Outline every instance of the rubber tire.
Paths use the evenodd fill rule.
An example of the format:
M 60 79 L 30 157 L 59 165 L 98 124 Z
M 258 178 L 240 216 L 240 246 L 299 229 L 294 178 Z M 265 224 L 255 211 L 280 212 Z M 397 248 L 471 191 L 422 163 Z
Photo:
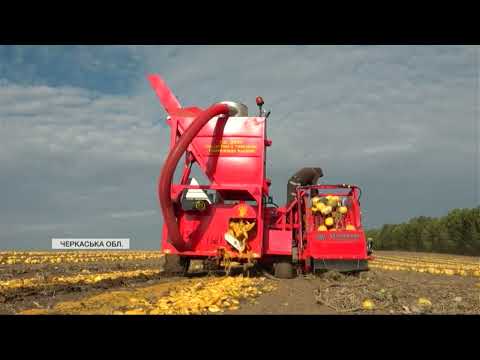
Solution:
M 184 276 L 188 271 L 190 263 L 190 259 L 181 257 L 181 256 L 174 254 L 166 254 L 165 257 L 164 270 L 166 274 L 179 275 Z
M 283 279 L 290 279 L 294 278 L 294 268 L 292 263 L 288 262 L 279 262 L 274 264 L 274 274 L 276 278 Z

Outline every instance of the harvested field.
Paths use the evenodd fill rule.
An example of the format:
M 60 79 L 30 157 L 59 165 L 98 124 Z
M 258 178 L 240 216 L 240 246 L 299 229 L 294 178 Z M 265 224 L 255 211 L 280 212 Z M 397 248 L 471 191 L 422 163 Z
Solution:
M 421 253 L 395 252 L 377 252 L 375 256 L 375 260 L 369 263 L 370 268 L 375 269 L 402 271 L 412 271 L 416 272 L 450 276 L 455 275 L 480 277 L 480 259 L 472 257 L 453 255 Z
M 262 274 L 255 276 L 221 276 L 194 271 L 186 278 L 168 277 L 163 274 L 163 258 L 160 252 L 146 251 L 119 252 L 0 252 L 0 314 L 147 314 L 151 315 L 190 314 L 480 314 L 480 263 L 478 258 L 448 255 L 395 252 L 376 252 L 375 260 L 370 263 L 370 271 L 354 275 L 345 275 L 333 272 L 323 274 L 302 276 L 289 280 L 273 279 Z

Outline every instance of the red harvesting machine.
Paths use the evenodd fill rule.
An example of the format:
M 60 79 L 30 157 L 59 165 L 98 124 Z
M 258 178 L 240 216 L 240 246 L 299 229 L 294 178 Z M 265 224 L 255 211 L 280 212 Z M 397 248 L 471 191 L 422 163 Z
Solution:
M 306 273 L 331 269 L 348 272 L 367 270 L 370 252 L 361 223 L 360 190 L 356 185 L 317 185 L 318 179 L 324 175 L 320 168 L 303 168 L 290 178 L 287 185 L 287 205 L 279 207 L 273 203 L 269 190 L 271 182 L 266 176 L 266 152 L 273 142 L 267 138 L 266 123 L 270 113 L 263 110 L 264 101 L 260 96 L 255 99 L 259 109 L 259 116 L 249 116 L 247 107 L 240 103 L 228 101 L 215 104 L 206 109 L 195 107 L 184 108 L 159 75 L 150 75 L 149 80 L 168 116 L 167 123 L 170 127 L 170 149 L 160 175 L 158 193 L 164 222 L 162 238 L 162 249 L 166 257 L 166 267 L 173 271 L 187 271 L 191 260 L 202 260 L 207 268 L 218 268 L 234 262 L 243 264 L 245 269 L 255 265 L 271 270 L 280 278 L 289 278 L 300 272 Z M 193 175 L 192 167 L 194 163 L 209 184 L 201 185 Z M 174 183 L 175 170 L 182 157 L 184 164 L 179 183 Z

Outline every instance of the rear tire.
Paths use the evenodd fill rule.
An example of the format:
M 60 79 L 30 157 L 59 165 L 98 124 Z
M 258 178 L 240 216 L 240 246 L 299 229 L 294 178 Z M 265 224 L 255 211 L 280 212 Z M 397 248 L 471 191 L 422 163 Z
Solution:
M 179 275 L 184 276 L 187 274 L 190 264 L 190 259 L 185 257 L 180 256 L 175 254 L 166 254 L 165 257 L 164 270 L 166 274 L 171 275 Z
M 294 278 L 294 268 L 292 263 L 288 262 L 279 262 L 274 264 L 274 274 L 276 278 L 283 279 L 290 279 Z

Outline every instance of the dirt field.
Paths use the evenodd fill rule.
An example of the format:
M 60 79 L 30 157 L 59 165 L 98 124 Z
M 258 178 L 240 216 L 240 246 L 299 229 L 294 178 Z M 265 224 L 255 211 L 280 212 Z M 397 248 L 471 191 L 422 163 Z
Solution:
M 163 274 L 163 256 L 158 252 L 69 252 L 24 253 L 0 252 L 0 314 L 242 314 L 480 314 L 480 262 L 479 258 L 446 255 L 397 252 L 376 252 L 376 260 L 371 262 L 371 270 L 357 275 L 344 275 L 331 272 L 314 276 L 302 276 L 289 280 L 277 280 L 265 274 L 250 276 L 222 276 L 193 271 L 187 278 L 167 277 Z

